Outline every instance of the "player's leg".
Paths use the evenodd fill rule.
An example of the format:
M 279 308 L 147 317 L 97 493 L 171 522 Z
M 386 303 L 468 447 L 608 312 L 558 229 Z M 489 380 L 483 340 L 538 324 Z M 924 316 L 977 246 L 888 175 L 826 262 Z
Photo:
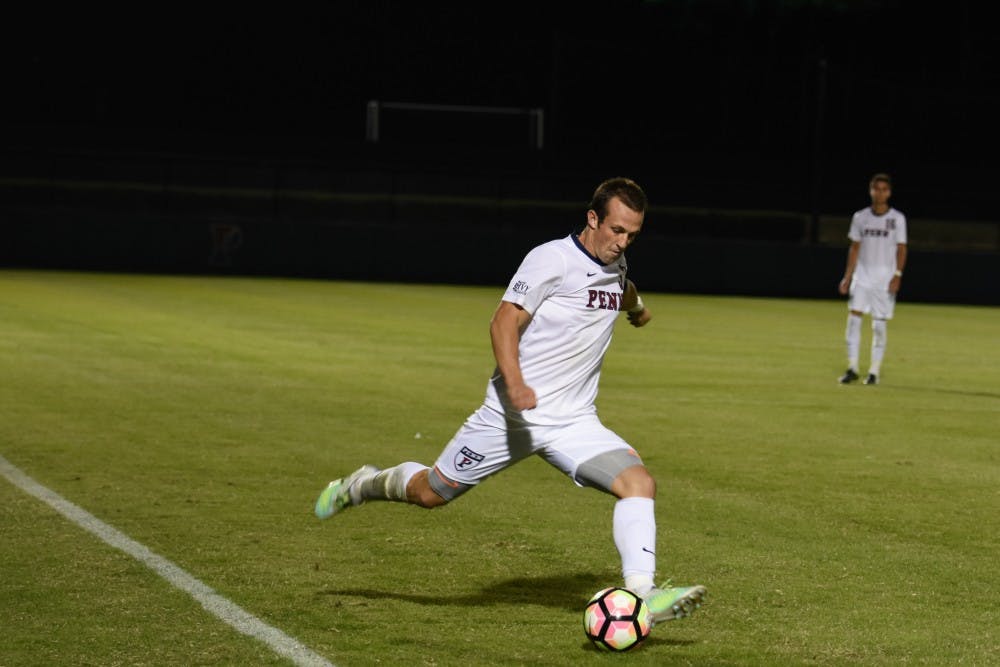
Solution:
M 569 476 L 577 485 L 599 489 L 616 497 L 612 529 L 614 540 L 622 560 L 622 573 L 627 587 L 641 595 L 654 586 L 656 537 L 656 527 L 654 514 L 655 482 L 638 455 L 623 439 L 606 427 L 594 416 L 564 427 L 547 429 L 545 437 L 547 443 L 539 452 L 540 456 Z
M 859 380 L 859 356 L 863 315 L 870 311 L 869 296 L 869 289 L 856 284 L 852 281 L 849 292 L 847 320 L 845 330 L 845 338 L 848 368 L 839 379 L 840 384 L 847 384 Z
M 614 508 L 612 529 L 614 541 L 622 561 L 622 572 L 626 587 L 642 595 L 654 587 L 656 537 L 655 504 L 656 483 L 634 450 L 627 446 L 621 447 L 615 440 L 621 440 L 616 437 L 608 443 L 614 444 L 614 448 L 587 458 L 576 467 L 574 479 L 578 484 L 595 488 L 609 493 L 617 498 Z
M 622 560 L 625 587 L 638 593 L 646 601 L 656 622 L 678 619 L 692 614 L 702 603 L 707 593 L 705 587 L 700 585 L 675 587 L 667 583 L 657 587 L 654 582 L 656 529 L 654 509 L 655 482 L 643 464 L 623 469 L 612 483 L 611 490 L 619 498 L 614 509 L 614 538 Z
M 401 501 L 405 500 L 405 490 L 408 479 L 421 470 L 426 470 L 426 466 L 415 462 L 406 462 L 385 470 L 381 470 L 371 465 L 364 465 L 348 476 L 331 481 L 322 491 L 316 501 L 314 511 L 318 518 L 325 519 L 336 513 L 353 506 L 359 505 L 370 499 L 394 500 Z
M 867 385 L 873 385 L 878 383 L 878 378 L 881 372 L 881 366 L 885 352 L 887 340 L 887 320 L 873 317 L 871 322 L 872 332 L 871 357 L 869 373 L 864 383 Z
M 429 468 L 419 463 L 407 462 L 362 478 L 352 491 L 352 504 L 356 505 L 368 501 L 383 500 L 412 503 L 426 507 L 432 507 L 443 503 L 423 493 Z
M 610 494 L 617 498 L 614 508 L 612 530 L 614 541 L 622 561 L 622 571 L 626 587 L 641 595 L 654 587 L 656 536 L 654 505 L 656 484 L 636 452 L 621 438 L 593 417 L 581 421 L 561 429 L 550 429 L 554 439 L 538 452 L 547 461 L 567 474 L 580 486 L 592 487 Z
M 620 555 L 625 586 L 647 600 L 656 622 L 678 618 L 694 612 L 706 593 L 703 586 L 676 588 L 668 586 L 657 587 L 654 581 L 656 562 L 655 481 L 633 449 L 616 434 L 603 426 L 595 416 L 561 430 L 557 438 L 539 451 L 540 455 L 553 465 L 567 473 L 578 485 L 596 488 L 616 497 L 612 529 L 614 541 Z
M 518 452 L 516 437 L 512 445 L 503 417 L 483 408 L 469 418 L 443 450 L 433 468 L 414 462 L 406 462 L 384 470 L 368 465 L 363 466 L 347 477 L 335 480 L 324 489 L 316 502 L 315 513 L 320 518 L 327 518 L 339 511 L 371 501 L 389 501 L 404 502 L 427 508 L 438 507 L 454 499 L 482 480 L 532 452 Z
M 872 330 L 871 357 L 869 373 L 865 381 L 866 385 L 873 385 L 878 383 L 887 342 L 887 323 L 892 317 L 894 313 L 895 296 L 886 290 L 874 292 L 871 314 L 872 318 L 871 324 Z
M 859 366 L 859 356 L 863 316 L 862 311 L 853 309 L 849 309 L 846 325 L 845 334 L 845 338 L 848 368 L 838 381 L 844 385 L 855 381 L 859 378 L 858 370 Z
M 323 491 L 316 502 L 315 514 L 323 520 L 344 509 L 371 501 L 387 501 L 404 502 L 430 509 L 444 504 L 470 487 L 444 479 L 437 470 L 415 462 L 404 462 L 388 469 L 382 470 L 370 465 L 363 466 L 347 477 L 332 481 Z M 435 479 L 441 480 L 437 486 L 431 482 Z
M 626 587 L 644 596 L 655 586 L 654 579 L 656 564 L 655 481 L 644 466 L 640 462 L 618 472 L 610 486 L 610 492 L 617 497 L 613 514 L 613 537 L 622 561 L 622 572 Z M 593 459 L 583 465 L 585 475 L 589 475 L 594 463 Z

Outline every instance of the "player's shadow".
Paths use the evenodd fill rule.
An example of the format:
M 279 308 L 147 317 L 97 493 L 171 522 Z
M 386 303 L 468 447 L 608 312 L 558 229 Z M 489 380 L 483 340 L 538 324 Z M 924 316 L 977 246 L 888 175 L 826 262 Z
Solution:
M 698 644 L 697 640 L 671 638 L 667 638 L 657 634 L 659 630 L 654 630 L 643 642 L 642 646 L 632 648 L 631 653 L 642 653 L 644 649 L 648 650 L 648 647 L 660 645 L 671 646 L 684 646 Z M 607 652 L 599 649 L 588 640 L 581 643 L 581 650 L 607 655 Z
M 984 391 L 971 391 L 941 388 L 937 387 L 921 387 L 905 385 L 893 385 L 891 389 L 921 393 L 936 393 L 970 397 L 977 398 L 983 398 L 1000 399 L 1000 393 Z
M 485 607 L 499 605 L 541 605 L 580 614 L 588 598 L 602 588 L 608 586 L 606 575 L 591 573 L 579 573 L 544 577 L 519 577 L 497 582 L 486 586 L 476 593 L 450 596 L 407 593 L 369 588 L 325 589 L 316 594 L 335 598 L 350 597 L 368 600 L 398 600 L 417 604 L 447 607 Z M 691 640 L 676 639 L 650 636 L 645 643 L 651 645 L 661 644 L 680 645 L 695 643 Z M 583 645 L 588 650 L 597 650 L 588 642 Z
M 580 610 L 590 595 L 609 584 L 600 582 L 608 577 L 592 573 L 543 577 L 520 577 L 497 582 L 489 585 L 477 592 L 464 595 L 447 596 L 406 593 L 371 588 L 329 589 L 323 590 L 318 594 L 336 597 L 360 597 L 373 600 L 392 599 L 427 605 L 450 606 L 489 606 L 499 604 L 537 604 L 571 611 Z

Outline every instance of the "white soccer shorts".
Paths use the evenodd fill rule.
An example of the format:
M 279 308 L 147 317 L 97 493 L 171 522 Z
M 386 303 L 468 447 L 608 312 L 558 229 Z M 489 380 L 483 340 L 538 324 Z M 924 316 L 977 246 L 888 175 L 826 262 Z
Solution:
M 870 315 L 874 318 L 888 320 L 892 319 L 894 312 L 895 296 L 886 289 L 880 289 L 859 285 L 852 283 L 849 296 L 848 309 Z
M 535 453 L 564 473 L 580 486 L 576 479 L 577 468 L 583 463 L 605 453 L 621 450 L 635 454 L 637 464 L 642 462 L 628 444 L 619 436 L 602 424 L 596 414 L 580 417 L 565 425 L 553 426 L 528 425 L 517 421 L 509 422 L 503 414 L 482 405 L 463 425 L 438 457 L 434 467 L 447 479 L 472 486 Z

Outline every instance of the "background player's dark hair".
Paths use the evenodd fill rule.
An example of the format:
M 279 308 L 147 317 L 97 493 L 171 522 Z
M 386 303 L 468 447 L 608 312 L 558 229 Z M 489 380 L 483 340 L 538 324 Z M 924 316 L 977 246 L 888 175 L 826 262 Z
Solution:
M 596 212 L 600 224 L 607 214 L 608 204 L 613 197 L 617 197 L 630 209 L 644 214 L 647 207 L 647 198 L 641 187 L 634 181 L 628 178 L 616 177 L 604 181 L 596 188 L 589 206 L 590 209 Z
M 880 172 L 873 175 L 870 181 L 870 187 L 874 185 L 877 182 L 885 182 L 891 189 L 892 183 L 890 175 L 888 173 Z

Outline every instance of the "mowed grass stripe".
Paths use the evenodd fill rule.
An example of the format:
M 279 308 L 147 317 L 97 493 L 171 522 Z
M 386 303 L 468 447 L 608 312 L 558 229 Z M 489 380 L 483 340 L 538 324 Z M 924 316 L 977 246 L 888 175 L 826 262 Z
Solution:
M 530 459 L 438 512 L 374 503 L 321 523 L 310 512 L 323 484 L 365 462 L 430 461 L 478 403 L 493 365 L 486 326 L 503 288 L 0 271 L 0 439 L 5 457 L 39 481 L 82 506 L 339 664 L 603 664 L 608 658 L 590 651 L 580 629 L 581 607 L 591 593 L 618 580 L 617 554 L 610 536 L 610 498 L 578 488 L 542 462 Z M 845 308 L 842 302 L 647 294 L 655 320 L 638 332 L 622 322 L 605 365 L 598 405 L 604 421 L 636 446 L 658 480 L 658 551 L 661 576 L 707 584 L 711 601 L 689 622 L 663 625 L 629 664 L 989 664 L 1000 659 L 994 556 L 1000 549 L 1000 473 L 995 452 L 1000 410 L 1000 309 L 901 303 L 891 326 L 882 386 L 841 388 Z M 49 655 L 80 656 L 71 628 L 54 605 L 39 612 L 51 625 Z M 37 627 L 14 623 L 5 633 L 26 645 Z M 160 615 L 155 629 L 167 635 L 185 632 L 170 615 Z M 27 576 L 27 586 L 38 596 L 62 594 Z M 28 510 L 20 503 L 11 510 L 16 521 Z M 118 623 L 129 627 L 128 604 Z

